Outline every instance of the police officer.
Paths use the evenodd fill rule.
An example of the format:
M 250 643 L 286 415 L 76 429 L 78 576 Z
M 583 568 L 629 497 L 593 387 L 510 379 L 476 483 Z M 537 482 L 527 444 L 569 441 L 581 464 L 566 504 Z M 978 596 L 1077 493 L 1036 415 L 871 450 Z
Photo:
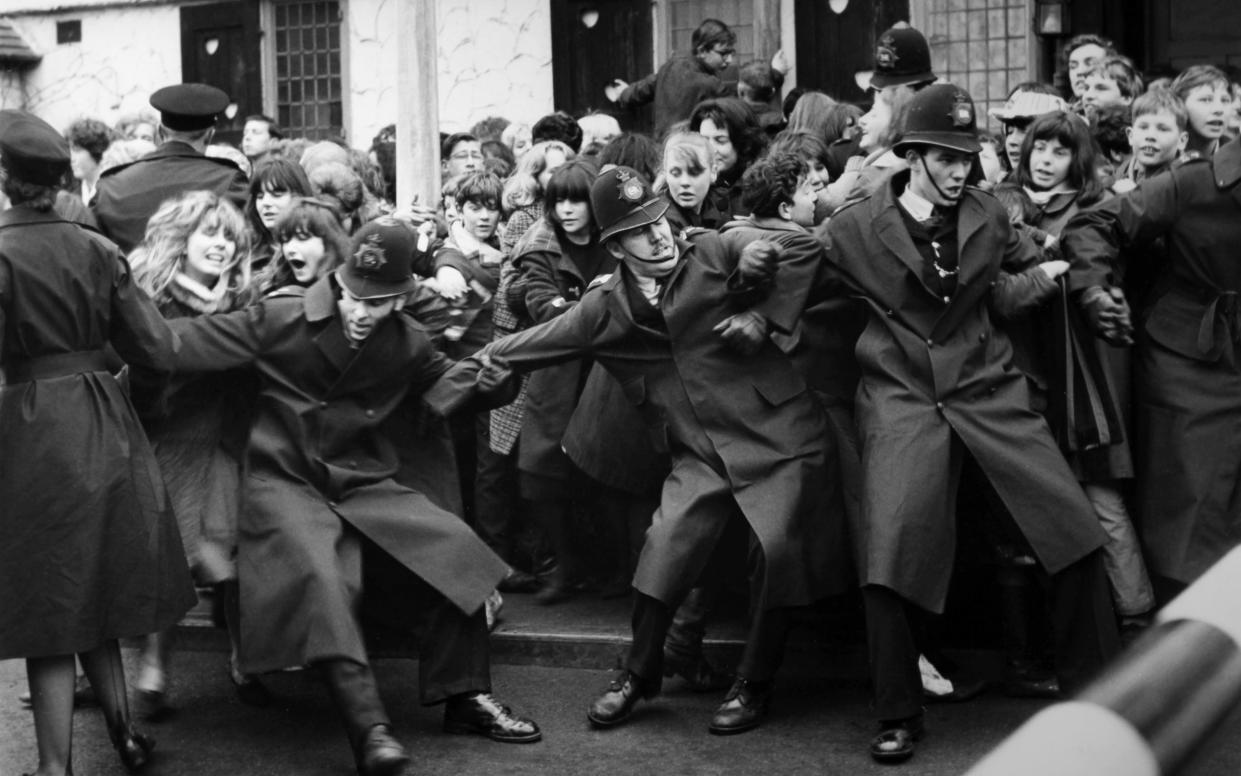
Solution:
M 139 160 L 110 169 L 101 176 L 92 206 L 101 230 L 127 254 L 142 240 L 148 220 L 164 201 L 186 191 L 206 189 L 229 199 L 240 208 L 245 204 L 248 186 L 245 174 L 230 160 L 205 156 L 204 151 L 213 138 L 217 117 L 229 106 L 229 98 L 222 90 L 206 84 L 189 83 L 165 87 L 152 94 L 149 103 L 161 113 L 159 136 L 162 143 L 156 150 Z
M 1043 417 L 1032 411 L 1024 375 L 1008 366 L 1013 351 L 1008 337 L 990 321 L 989 300 L 1009 276 L 1042 272 L 1035 248 L 1017 238 L 1001 205 L 992 197 L 965 184 L 979 149 L 973 100 L 960 88 L 945 84 L 925 87 L 910 102 L 904 134 L 893 147 L 909 168 L 890 177 L 874 194 L 836 213 L 828 224 L 830 284 L 866 300 L 867 325 L 855 349 L 862 375 L 856 410 L 863 451 L 863 519 L 866 529 L 861 582 L 880 731 L 869 747 L 875 760 L 894 762 L 909 758 L 922 731 L 922 692 L 913 625 L 924 612 L 942 612 L 956 548 L 955 496 L 965 455 L 973 457 L 1008 512 L 1016 534 L 1028 543 L 1050 591 L 1057 670 L 1062 689 L 1072 690 L 1115 653 L 1118 637 L 1098 548 L 1106 541 L 1089 503 L 1060 452 Z M 1029 284 L 1054 289 L 1054 283 Z

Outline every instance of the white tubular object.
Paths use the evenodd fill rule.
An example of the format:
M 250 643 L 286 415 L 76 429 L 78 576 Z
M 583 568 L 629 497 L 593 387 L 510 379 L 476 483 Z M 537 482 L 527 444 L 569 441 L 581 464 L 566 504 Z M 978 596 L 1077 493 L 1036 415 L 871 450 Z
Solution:
M 1157 622 L 1164 623 L 1179 620 L 1195 620 L 1212 625 L 1231 636 L 1234 641 L 1241 647 L 1241 601 L 1237 600 L 1241 588 L 1241 546 L 1227 554 L 1179 596 L 1158 613 Z
M 1160 776 L 1159 766 L 1146 742 L 1124 718 L 1111 710 L 1089 703 L 1072 701 L 1055 705 L 1041 711 L 967 772 L 967 776 Z

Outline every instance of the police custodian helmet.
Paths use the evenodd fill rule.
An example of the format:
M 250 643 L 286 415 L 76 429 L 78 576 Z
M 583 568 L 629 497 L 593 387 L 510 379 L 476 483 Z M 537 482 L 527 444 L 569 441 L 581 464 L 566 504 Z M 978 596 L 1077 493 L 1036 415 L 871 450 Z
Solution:
M 916 93 L 911 99 L 907 107 L 903 132 L 892 149 L 899 157 L 912 146 L 934 146 L 966 153 L 978 153 L 981 149 L 978 137 L 975 107 L 968 93 L 953 84 L 933 84 Z

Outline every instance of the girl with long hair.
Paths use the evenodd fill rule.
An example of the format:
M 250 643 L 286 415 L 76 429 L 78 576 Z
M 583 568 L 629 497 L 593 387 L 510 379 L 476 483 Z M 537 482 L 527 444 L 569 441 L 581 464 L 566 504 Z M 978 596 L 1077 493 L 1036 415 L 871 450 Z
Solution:
M 278 253 L 277 258 L 256 274 L 255 284 L 259 292 L 265 296 L 289 286 L 308 287 L 321 277 L 342 264 L 349 252 L 350 241 L 333 206 L 314 198 L 295 198 L 274 223 L 271 232 Z
M 190 569 L 199 585 L 212 587 L 223 612 L 231 640 L 230 677 L 242 701 L 263 706 L 271 699 L 257 678 L 240 673 L 237 664 L 240 627 L 234 554 L 240 502 L 242 457 L 249 428 L 249 390 L 233 374 L 178 376 L 168 384 L 145 385 L 140 374 L 134 376 L 134 395 L 177 518 Z M 136 284 L 150 296 L 166 319 L 230 312 L 248 305 L 255 297 L 250 262 L 250 240 L 244 217 L 228 200 L 208 191 L 194 191 L 165 202 L 148 221 L 145 237 L 129 256 Z M 147 635 L 141 654 L 139 675 L 135 685 L 142 714 L 155 720 L 167 713 L 167 668 L 170 631 Z
M 278 219 L 296 198 L 313 196 L 311 184 L 303 169 L 297 161 L 275 156 L 260 164 L 255 170 L 250 180 L 249 196 L 245 209 L 245 215 L 253 248 L 251 260 L 252 268 L 257 274 L 279 257 L 279 246 L 272 231 Z

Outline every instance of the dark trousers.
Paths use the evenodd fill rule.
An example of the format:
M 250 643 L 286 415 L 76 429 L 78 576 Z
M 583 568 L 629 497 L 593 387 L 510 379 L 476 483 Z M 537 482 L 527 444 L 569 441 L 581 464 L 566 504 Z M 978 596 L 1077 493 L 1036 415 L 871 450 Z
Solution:
M 1048 595 L 1056 669 L 1061 688 L 1067 693 L 1075 692 L 1119 651 L 1119 639 L 1101 554 L 1096 551 L 1054 575 L 1039 571 L 1037 576 Z M 877 717 L 882 721 L 905 719 L 921 714 L 923 701 L 918 656 L 920 651 L 914 630 L 925 612 L 887 588 L 870 585 L 862 589 L 866 618 L 868 646 Z
M 420 701 L 426 705 L 440 703 L 457 694 L 476 691 L 490 692 L 490 673 L 489 635 L 482 609 L 472 614 L 465 614 L 440 593 L 369 540 L 363 540 L 363 598 L 361 617 L 369 632 L 383 631 L 401 637 L 414 636 L 418 645 Z
M 476 466 L 474 482 L 474 526 L 478 534 L 494 552 L 511 565 L 514 564 L 515 543 L 517 535 L 517 517 L 520 502 L 515 450 L 507 455 L 493 451 L 490 446 L 490 434 L 488 413 L 479 413 L 476 420 Z
M 662 681 L 664 642 L 673 619 L 673 609 L 659 600 L 636 592 L 632 620 L 633 641 L 625 667 L 644 681 L 649 687 L 657 689 Z M 791 621 L 790 610 L 785 608 L 755 611 L 742 658 L 737 671 L 739 677 L 754 681 L 766 681 L 773 678 L 781 663 Z

